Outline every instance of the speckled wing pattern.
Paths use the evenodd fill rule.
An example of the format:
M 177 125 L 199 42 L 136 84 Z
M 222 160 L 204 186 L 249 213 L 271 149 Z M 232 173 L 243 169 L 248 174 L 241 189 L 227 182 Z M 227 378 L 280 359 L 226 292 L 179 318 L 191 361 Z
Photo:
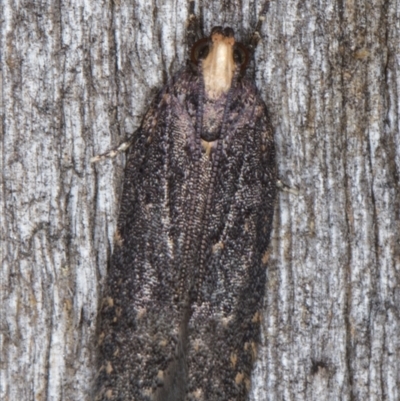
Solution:
M 275 193 L 275 162 L 273 137 L 265 106 L 253 83 L 236 75 L 229 92 L 217 100 L 209 100 L 204 93 L 200 70 L 189 66 L 177 74 L 159 94 L 144 118 L 128 156 L 115 245 L 102 308 L 99 336 L 101 366 L 97 379 L 95 400 L 176 401 L 233 401 L 246 399 L 250 384 L 250 377 L 259 339 L 260 314 L 266 279 L 266 254 L 271 230 Z

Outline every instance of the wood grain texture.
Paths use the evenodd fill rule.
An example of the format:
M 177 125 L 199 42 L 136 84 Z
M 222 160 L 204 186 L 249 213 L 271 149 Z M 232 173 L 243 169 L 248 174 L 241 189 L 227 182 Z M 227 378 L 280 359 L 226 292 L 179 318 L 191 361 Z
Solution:
M 263 29 L 255 63 L 256 83 L 270 111 L 277 147 L 278 171 L 283 182 L 298 190 L 298 195 L 281 191 L 276 207 L 263 321 L 263 343 L 253 381 L 253 400 L 399 400 L 400 379 L 400 272 L 400 190 L 399 79 L 400 1 L 295 1 L 272 1 Z M 135 130 L 155 93 L 187 58 L 184 34 L 189 10 L 185 1 L 138 1 L 133 4 L 120 1 L 40 2 L 4 0 L 1 4 L 2 139 L 1 236 L 1 400 L 88 400 L 94 372 L 94 332 L 100 292 L 112 249 L 124 161 L 122 157 L 93 167 L 89 162 L 91 156 L 105 151 Z M 244 1 L 204 1 L 204 30 L 219 24 L 233 25 L 239 36 L 254 25 L 260 4 Z

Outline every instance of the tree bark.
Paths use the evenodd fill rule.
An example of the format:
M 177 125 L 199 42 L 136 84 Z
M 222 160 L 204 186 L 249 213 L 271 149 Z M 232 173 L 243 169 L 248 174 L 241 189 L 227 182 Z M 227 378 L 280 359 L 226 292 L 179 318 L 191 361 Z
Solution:
M 262 343 L 253 377 L 252 400 L 400 400 L 400 144 L 399 123 L 400 65 L 400 0 L 342 1 L 276 0 L 271 3 L 255 58 L 256 84 L 268 106 L 275 129 L 280 179 L 292 189 L 280 192 L 276 205 L 265 304 Z M 100 295 L 112 249 L 124 163 L 123 156 L 91 166 L 89 158 L 118 144 L 134 131 L 156 92 L 188 58 L 184 31 L 188 16 L 188 3 L 182 0 L 136 1 L 3 1 L 1 5 L 1 102 L 2 109 L 1 173 L 1 347 L 0 399 L 5 400 L 89 400 L 94 376 L 95 331 Z M 202 15 L 205 34 L 215 25 L 231 25 L 243 42 L 254 26 L 263 1 L 203 1 Z

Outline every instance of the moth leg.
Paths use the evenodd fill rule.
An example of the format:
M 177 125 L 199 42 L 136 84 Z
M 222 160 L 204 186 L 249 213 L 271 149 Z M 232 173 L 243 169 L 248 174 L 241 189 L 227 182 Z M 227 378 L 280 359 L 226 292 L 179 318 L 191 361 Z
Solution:
M 284 192 L 290 193 L 294 195 L 299 195 L 299 191 L 282 182 L 281 180 L 277 180 L 276 185 L 277 188 L 283 192 Z
M 188 48 L 191 49 L 196 42 L 203 37 L 202 29 L 198 16 L 196 16 L 195 11 L 195 0 L 189 0 L 189 18 L 186 35 L 187 37 Z
M 132 134 L 130 138 L 116 146 L 104 153 L 96 155 L 90 159 L 91 164 L 92 163 L 96 163 L 100 161 L 104 160 L 108 158 L 113 158 L 117 156 L 119 154 L 126 151 L 132 144 L 136 135 L 137 131 L 134 131 L 136 132 Z

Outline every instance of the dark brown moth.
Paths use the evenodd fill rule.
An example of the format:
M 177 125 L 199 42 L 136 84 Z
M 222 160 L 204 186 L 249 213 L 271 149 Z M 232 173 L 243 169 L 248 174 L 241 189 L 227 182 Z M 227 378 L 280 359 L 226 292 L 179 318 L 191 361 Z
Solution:
M 266 278 L 266 254 L 271 231 L 276 185 L 275 158 L 273 136 L 266 108 L 253 82 L 244 76 L 245 67 L 258 40 L 256 32 L 251 39 L 249 47 L 236 43 L 233 28 L 214 27 L 209 37 L 195 43 L 189 64 L 173 77 L 154 100 L 132 142 L 128 155 L 114 251 L 107 280 L 99 328 L 99 369 L 95 393 L 95 400 L 176 401 L 233 401 L 246 399 L 250 388 L 250 378 L 259 340 L 261 310 Z

